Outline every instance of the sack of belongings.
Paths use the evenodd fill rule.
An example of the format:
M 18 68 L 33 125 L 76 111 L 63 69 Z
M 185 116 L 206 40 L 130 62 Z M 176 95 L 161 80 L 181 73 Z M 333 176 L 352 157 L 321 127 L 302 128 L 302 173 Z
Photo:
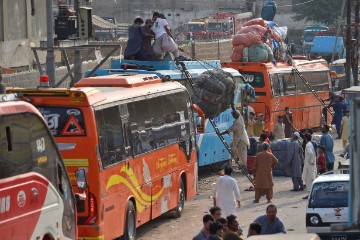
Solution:
M 214 118 L 224 111 L 229 108 L 234 99 L 235 83 L 233 77 L 228 73 L 220 69 L 216 69 L 212 70 L 209 70 L 203 73 L 198 77 L 194 79 L 194 93 L 192 97 L 192 101 L 196 104 L 202 109 L 205 114 L 206 118 Z

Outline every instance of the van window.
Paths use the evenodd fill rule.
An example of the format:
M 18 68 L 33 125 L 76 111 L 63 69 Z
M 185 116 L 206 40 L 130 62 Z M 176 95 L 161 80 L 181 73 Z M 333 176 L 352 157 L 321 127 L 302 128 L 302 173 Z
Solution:
M 309 203 L 309 208 L 323 208 L 344 207 L 348 207 L 348 201 L 349 181 L 339 181 L 337 182 L 323 182 L 314 184 L 312 190 Z

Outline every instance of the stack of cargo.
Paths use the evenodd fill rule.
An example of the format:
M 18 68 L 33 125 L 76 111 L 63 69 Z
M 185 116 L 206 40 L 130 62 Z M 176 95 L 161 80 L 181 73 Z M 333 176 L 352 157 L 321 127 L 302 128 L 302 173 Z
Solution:
M 288 152 L 291 141 L 289 138 L 284 138 L 286 139 L 276 140 L 271 142 L 271 146 L 272 154 L 278 159 L 279 163 L 278 165 L 273 168 L 273 175 L 276 176 L 287 176 L 287 177 L 291 176 L 291 173 L 289 160 L 289 156 Z
M 256 18 L 258 19 L 253 19 L 247 22 L 239 29 L 237 33 L 233 38 L 233 52 L 230 59 L 234 62 L 271 62 L 283 57 L 286 50 L 286 46 L 284 42 L 286 37 L 287 27 L 278 27 L 274 22 L 270 21 L 266 21 L 261 18 Z
M 192 97 L 192 101 L 200 107 L 204 112 L 206 117 L 211 119 L 216 117 L 222 112 L 229 108 L 234 99 L 235 83 L 233 77 L 228 73 L 220 69 L 216 69 L 212 70 L 209 70 L 203 73 L 197 78 L 194 79 L 194 93 Z

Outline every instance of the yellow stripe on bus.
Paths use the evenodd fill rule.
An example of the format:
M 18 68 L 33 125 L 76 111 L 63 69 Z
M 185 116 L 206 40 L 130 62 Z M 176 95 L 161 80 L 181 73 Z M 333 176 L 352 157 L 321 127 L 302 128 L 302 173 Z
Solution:
M 83 167 L 88 167 L 89 165 L 89 160 L 87 159 L 64 159 L 64 163 L 66 166 Z

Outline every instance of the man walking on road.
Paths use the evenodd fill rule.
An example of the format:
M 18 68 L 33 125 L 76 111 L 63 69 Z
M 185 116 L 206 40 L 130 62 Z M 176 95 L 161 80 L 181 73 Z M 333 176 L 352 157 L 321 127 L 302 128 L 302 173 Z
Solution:
M 350 111 L 348 110 L 345 111 L 345 117 L 344 115 L 341 121 L 341 133 L 342 145 L 344 149 L 346 146 L 350 141 L 349 142 L 350 134 L 350 121 L 349 119 L 350 115 Z
M 324 147 L 325 149 L 325 154 L 327 166 L 327 171 L 333 170 L 334 169 L 334 165 L 335 157 L 333 151 L 334 143 L 332 137 L 329 133 L 329 126 L 327 125 L 323 125 L 322 130 L 323 135 L 321 136 L 320 141 L 320 145 Z
M 275 205 L 271 204 L 266 208 L 266 215 L 263 215 L 257 218 L 254 222 L 259 222 L 261 226 L 261 235 L 271 234 L 284 233 L 285 235 L 286 231 L 283 222 L 276 216 L 277 214 L 277 209 Z
M 291 137 L 291 143 L 290 143 L 288 152 L 289 156 L 289 160 L 293 185 L 293 189 L 290 191 L 300 191 L 301 189 L 301 181 L 303 156 L 301 143 L 299 142 L 300 138 L 301 138 L 299 133 L 298 132 L 294 132 Z
M 304 165 L 303 169 L 302 178 L 305 182 L 306 186 L 306 189 L 309 195 L 312 184 L 312 183 L 315 179 L 317 175 L 316 160 L 316 156 L 314 147 L 311 141 L 312 137 L 310 133 L 305 133 L 304 138 L 305 143 L 306 141 L 305 154 Z M 303 198 L 304 199 L 308 199 L 308 195 Z
M 226 166 L 224 172 L 225 176 L 220 176 L 217 180 L 213 196 L 213 205 L 220 207 L 223 216 L 228 216 L 232 214 L 235 215 L 236 211 L 236 207 L 239 208 L 241 207 L 240 200 L 240 193 L 239 188 L 235 179 L 231 177 L 233 170 L 230 166 Z
M 272 154 L 268 152 L 269 144 L 265 143 L 262 143 L 261 146 L 262 151 L 257 154 L 253 165 L 254 179 L 256 184 L 255 185 L 255 198 L 254 203 L 259 203 L 260 196 L 266 195 L 269 204 L 273 196 L 273 189 L 272 172 L 272 168 L 279 163 L 278 159 Z

